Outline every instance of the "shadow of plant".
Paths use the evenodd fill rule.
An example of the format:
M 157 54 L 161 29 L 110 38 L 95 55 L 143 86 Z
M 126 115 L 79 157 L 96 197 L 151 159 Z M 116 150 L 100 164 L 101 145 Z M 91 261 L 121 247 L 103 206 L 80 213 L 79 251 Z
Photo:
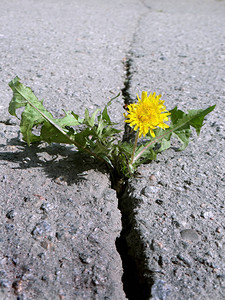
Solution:
M 0 152 L 0 160 L 14 164 L 10 167 L 13 169 L 42 168 L 47 176 L 48 177 L 54 180 L 63 181 L 70 185 L 75 184 L 81 181 L 86 180 L 85 177 L 87 171 L 93 169 L 103 173 L 107 173 L 106 166 L 102 163 L 97 162 L 97 161 L 84 153 L 77 152 L 75 147 L 57 144 L 53 144 L 49 145 L 46 143 L 34 144 L 30 146 L 16 138 L 13 138 L 5 144 L 1 144 L 0 147 L 3 151 Z

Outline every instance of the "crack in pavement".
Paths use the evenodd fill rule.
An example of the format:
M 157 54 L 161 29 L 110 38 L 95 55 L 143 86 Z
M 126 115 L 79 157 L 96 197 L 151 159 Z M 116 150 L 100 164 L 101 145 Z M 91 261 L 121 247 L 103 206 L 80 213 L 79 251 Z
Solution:
M 160 165 L 157 160 L 149 166 L 143 166 L 141 170 L 142 178 L 127 181 L 124 193 L 119 195 L 119 208 L 121 212 L 123 229 L 116 245 L 122 258 L 124 271 L 123 280 L 124 288 L 128 299 L 198 299 L 222 299 L 223 289 L 222 275 L 224 271 L 224 262 L 221 258 L 221 243 L 219 234 L 224 235 L 223 218 L 221 209 L 224 205 L 222 188 L 223 184 L 223 164 L 218 165 L 218 161 L 223 161 L 224 138 L 217 134 L 222 128 L 222 115 L 213 114 L 208 118 L 207 123 L 212 127 L 205 130 L 204 135 L 194 146 L 190 143 L 186 152 L 175 155 L 172 149 L 160 158 Z M 184 107 L 197 105 L 201 106 L 213 101 L 217 102 L 218 111 L 223 111 L 224 102 L 221 93 L 224 78 L 221 67 L 221 56 L 224 39 L 219 29 L 224 22 L 221 17 L 224 7 L 218 3 L 209 2 L 204 5 L 194 1 L 188 5 L 185 1 L 176 1 L 176 11 L 170 2 L 161 1 L 156 3 L 150 2 L 155 6 L 151 15 L 151 24 L 149 25 L 150 12 L 142 21 L 142 26 L 133 38 L 135 42 L 128 53 L 125 66 L 127 77 L 123 94 L 125 103 L 131 102 L 133 93 L 139 85 L 164 92 L 172 105 L 178 103 Z M 182 84 L 184 79 L 183 87 L 177 89 L 176 84 Z
M 144 245 L 141 240 L 141 236 L 138 231 L 134 230 L 136 227 L 136 222 L 134 217 L 137 206 L 135 203 L 135 199 L 129 197 L 126 191 L 127 185 L 127 181 L 122 183 L 118 177 L 118 182 L 122 185 L 119 189 L 117 188 L 118 207 L 122 216 L 122 230 L 119 237 L 116 240 L 116 248 L 121 257 L 123 269 L 123 274 L 122 279 L 124 291 L 128 300 L 134 300 L 138 299 L 143 300 L 148 299 L 150 295 L 151 287 L 154 283 L 152 274 L 149 271 L 149 276 L 146 276 L 147 272 L 146 260 L 144 248 Z M 130 94 L 130 88 L 132 76 L 135 71 L 133 63 L 133 58 L 135 51 L 133 47 L 141 20 L 146 13 L 142 13 L 137 23 L 138 23 L 132 39 L 130 50 L 128 52 L 124 61 L 125 76 L 124 83 L 124 87 L 122 90 L 122 94 L 125 106 L 135 101 Z M 134 132 L 128 124 L 125 124 L 124 129 L 123 141 L 134 141 L 135 136 Z M 141 0 L 142 5 L 146 7 L 149 11 L 150 8 Z M 139 253 L 137 262 L 136 250 Z M 131 239 L 128 245 L 127 238 Z M 130 248 L 132 244 L 133 249 Z M 133 235 L 130 235 L 131 231 Z

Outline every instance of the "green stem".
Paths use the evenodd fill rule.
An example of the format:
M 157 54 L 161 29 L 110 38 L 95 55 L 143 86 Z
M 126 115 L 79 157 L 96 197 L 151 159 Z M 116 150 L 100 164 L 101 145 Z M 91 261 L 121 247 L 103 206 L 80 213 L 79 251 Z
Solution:
M 164 137 L 174 130 L 169 131 L 171 132 L 166 132 L 166 133 L 162 135 L 157 137 L 143 148 L 136 156 L 135 158 L 134 156 L 134 162 L 139 159 L 146 150 L 153 144 L 159 141 Z
M 135 139 L 134 145 L 131 157 L 131 161 L 130 164 L 132 165 L 134 160 L 135 150 L 136 152 L 138 138 L 139 134 L 139 129 L 138 129 L 136 134 Z

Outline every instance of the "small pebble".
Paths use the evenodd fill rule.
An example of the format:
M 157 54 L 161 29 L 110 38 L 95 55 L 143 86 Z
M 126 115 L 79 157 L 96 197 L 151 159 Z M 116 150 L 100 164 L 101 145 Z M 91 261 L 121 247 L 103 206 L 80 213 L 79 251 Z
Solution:
M 45 275 L 44 274 L 41 278 L 42 281 L 46 281 L 47 282 L 48 281 L 48 277 Z
M 71 225 L 69 231 L 70 234 L 72 235 L 76 234 L 77 230 L 77 227 L 73 225 Z
M 56 238 L 59 240 L 61 240 L 64 234 L 64 230 L 59 230 L 61 231 L 56 232 Z
M 86 264 L 87 264 L 91 263 L 92 259 L 91 257 L 84 253 L 80 253 L 79 256 L 79 257 L 81 261 L 82 262 Z
M 15 266 L 18 265 L 19 261 L 19 259 L 17 258 L 12 258 L 12 261 Z
M 156 176 L 152 174 L 152 175 L 149 176 L 149 180 L 152 182 L 156 182 Z
M 31 197 L 27 196 L 29 197 L 25 197 L 23 198 L 24 202 L 31 202 L 32 201 Z
M 0 277 L 5 277 L 6 275 L 6 271 L 4 270 L 0 270 Z
M 153 186 L 146 186 L 148 187 L 144 187 L 141 192 L 141 194 L 147 197 L 154 193 L 157 193 L 159 191 L 159 187 Z
M 222 231 L 220 227 L 217 227 L 216 230 L 217 233 L 221 233 L 221 231 Z
M 180 232 L 182 239 L 186 240 L 187 241 L 195 242 L 199 241 L 200 238 L 198 234 L 195 230 L 189 229 L 185 229 Z
M 16 211 L 12 209 L 8 211 L 6 215 L 7 218 L 10 219 L 14 219 L 14 217 L 15 217 L 17 213 L 15 212 Z
M 48 203 L 43 203 L 40 208 L 43 212 L 47 214 L 49 212 L 50 208 L 50 204 Z
M 5 279 L 0 279 L 0 287 L 3 288 L 7 288 L 11 286 L 11 284 L 9 280 Z
M 44 221 L 43 222 L 37 223 L 33 230 L 32 230 L 31 234 L 35 236 L 41 235 L 47 232 L 51 231 L 51 225 L 48 223 Z
M 5 226 L 6 230 L 10 231 L 14 229 L 14 225 L 12 224 L 6 224 Z
M 37 255 L 37 256 L 42 259 L 44 258 L 45 254 L 42 252 Z
M 185 263 L 188 267 L 192 267 L 190 266 L 192 265 L 190 260 L 181 254 L 178 254 L 177 257 L 179 259 Z
M 201 218 L 202 217 L 206 219 L 208 218 L 213 219 L 214 215 L 213 215 L 212 211 L 207 211 L 203 212 L 202 210 L 201 214 Z
M 16 294 L 20 293 L 22 290 L 22 280 L 17 280 L 12 283 L 12 287 L 14 288 Z M 18 300 L 19 297 L 17 297 L 17 300 Z
M 163 204 L 163 200 L 158 199 L 154 201 L 159 205 L 162 205 Z
M 53 250 L 54 248 L 54 244 L 52 242 L 48 241 L 43 241 L 40 243 L 43 248 L 47 250 Z

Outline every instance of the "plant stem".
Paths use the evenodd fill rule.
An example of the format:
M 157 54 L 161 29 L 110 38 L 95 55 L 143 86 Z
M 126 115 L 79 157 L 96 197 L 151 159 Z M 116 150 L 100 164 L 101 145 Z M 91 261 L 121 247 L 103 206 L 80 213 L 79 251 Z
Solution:
M 134 145 L 131 157 L 131 161 L 130 164 L 132 165 L 134 160 L 135 150 L 136 152 L 138 138 L 139 134 L 139 129 L 138 129 L 136 134 L 135 139 Z

